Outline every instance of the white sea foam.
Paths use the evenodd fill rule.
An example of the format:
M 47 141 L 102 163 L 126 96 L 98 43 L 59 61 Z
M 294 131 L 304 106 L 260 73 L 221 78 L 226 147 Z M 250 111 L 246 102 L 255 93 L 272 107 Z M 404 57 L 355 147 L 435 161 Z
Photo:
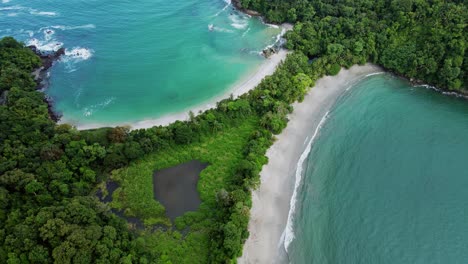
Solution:
M 455 92 L 451 92 L 445 91 L 434 86 L 433 86 L 426 84 L 422 84 L 420 85 L 416 85 L 413 87 L 420 87 L 432 90 L 439 92 L 444 95 L 454 96 L 458 98 L 461 98 L 468 99 L 468 96 L 460 94 Z
M 54 41 L 42 41 L 36 38 L 33 38 L 26 42 L 27 46 L 35 45 L 38 50 L 49 52 L 53 51 L 56 51 L 62 47 L 63 45 L 63 43 L 62 42 Z
M 370 77 L 371 76 L 384 74 L 386 72 L 374 72 L 376 73 L 371 73 L 366 75 L 365 77 Z
M 94 29 L 96 26 L 93 24 L 85 24 L 87 25 L 75 26 L 70 26 L 58 25 L 50 26 L 50 28 L 58 29 L 63 30 L 67 30 L 84 29 Z
M 327 111 L 319 123 L 312 137 L 308 143 L 307 147 L 301 155 L 298 161 L 297 166 L 295 177 L 295 184 L 293 193 L 290 202 L 290 209 L 288 214 L 288 218 L 286 226 L 284 233 L 284 247 L 287 253 L 290 244 L 293 240 L 295 236 L 293 228 L 293 216 L 295 212 L 296 205 L 297 199 L 297 192 L 302 180 L 304 162 L 308 156 L 311 150 L 314 141 L 324 123 L 328 117 L 329 111 Z
M 237 29 L 243 29 L 247 27 L 247 26 L 246 22 L 245 24 L 236 23 L 232 23 L 231 26 Z
M 104 108 L 115 101 L 115 97 L 111 97 L 100 103 L 83 108 L 83 115 L 87 117 L 92 115 L 99 110 Z
M 287 29 L 283 28 L 282 28 L 281 32 L 277 35 L 274 37 L 272 38 L 276 38 L 275 39 L 274 43 L 266 46 L 265 49 L 274 47 L 276 45 L 280 46 L 282 45 L 284 41 L 283 37 L 284 35 L 287 31 Z
M 66 49 L 65 52 L 65 58 L 61 59 L 64 61 L 71 60 L 76 60 L 80 61 L 83 60 L 87 60 L 92 57 L 93 53 L 93 51 L 89 49 L 80 47 L 74 47 L 74 48 L 70 50 Z
M 50 41 L 55 33 L 55 31 L 50 29 L 45 30 L 43 31 L 44 37 L 44 38 L 46 41 Z
M 237 29 L 243 29 L 247 27 L 248 25 L 248 23 L 247 18 L 241 17 L 238 16 L 238 15 L 232 14 L 234 15 L 230 15 L 229 18 L 232 21 L 231 26 Z
M 21 6 L 16 5 L 14 6 L 2 7 L 1 6 L 0 11 L 17 10 L 22 10 L 26 8 Z
M 233 31 L 229 29 L 227 29 L 220 27 L 213 26 L 211 27 L 213 31 L 220 32 L 228 33 L 232 33 Z
M 269 27 L 278 29 L 279 27 L 280 26 L 272 24 L 264 23 L 265 25 Z
M 10 2 L 12 0 L 2 0 L 2 3 L 5 4 Z
M 222 9 L 215 14 L 214 17 L 219 16 L 219 14 L 220 14 L 226 10 L 230 5 L 230 2 L 226 4 L 223 8 L 224 9 Z
M 241 37 L 245 37 L 246 34 L 250 31 L 250 27 L 248 27 L 246 31 L 244 31 Z
M 58 14 L 55 12 L 45 11 L 41 11 L 36 9 L 22 6 L 18 5 L 14 5 L 14 6 L 1 7 L 0 10 L 1 11 L 18 10 L 24 10 L 30 14 L 32 15 L 43 16 L 55 16 Z
M 8 13 L 7 16 L 10 17 L 14 17 L 18 16 L 19 13 Z
M 30 9 L 29 13 L 32 15 L 41 16 L 56 16 L 57 14 L 56 12 L 44 11 L 39 11 L 34 9 Z

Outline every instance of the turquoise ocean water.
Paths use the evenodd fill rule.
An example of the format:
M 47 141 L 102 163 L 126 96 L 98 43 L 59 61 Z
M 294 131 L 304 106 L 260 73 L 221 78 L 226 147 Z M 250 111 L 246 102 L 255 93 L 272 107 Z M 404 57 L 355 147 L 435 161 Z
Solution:
M 199 104 L 221 94 L 240 79 L 253 71 L 264 59 L 258 54 L 264 47 L 275 42 L 280 29 L 263 24 L 259 19 L 249 17 L 233 10 L 230 4 L 222 0 L 143 0 L 139 1 L 115 0 L 86 1 L 82 0 L 61 1 L 55 0 L 34 1 L 18 0 L 1 0 L 0 5 L 0 36 L 13 36 L 29 44 L 33 44 L 46 51 L 66 47 L 66 56 L 51 70 L 50 85 L 46 92 L 55 102 L 56 110 L 63 113 L 65 119 L 83 124 L 128 122 L 159 117 L 167 113 L 180 111 Z
M 293 223 L 295 238 L 288 247 L 290 263 L 325 264 L 403 264 L 468 263 L 468 171 L 467 167 L 468 139 L 468 104 L 466 100 L 454 98 L 421 88 L 412 88 L 407 83 L 388 74 L 369 77 L 356 84 L 352 90 L 341 98 L 330 113 L 314 143 L 304 168 L 304 174 L 301 186 L 297 189 L 298 197 Z

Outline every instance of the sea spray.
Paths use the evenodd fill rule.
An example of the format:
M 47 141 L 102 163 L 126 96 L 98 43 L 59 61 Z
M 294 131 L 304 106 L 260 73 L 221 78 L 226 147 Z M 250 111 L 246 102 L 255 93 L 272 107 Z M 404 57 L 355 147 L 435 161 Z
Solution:
M 71 59 L 78 60 L 87 60 L 92 57 L 93 53 L 93 51 L 89 49 L 80 47 L 75 47 L 70 50 L 66 49 L 65 52 L 65 56 L 62 60 L 62 61 L 66 61 Z
M 312 137 L 308 143 L 306 148 L 299 158 L 295 175 L 295 184 L 293 193 L 290 202 L 290 208 L 287 221 L 286 227 L 284 233 L 284 248 L 286 252 L 288 252 L 288 248 L 290 244 L 294 238 L 293 221 L 293 216 L 295 212 L 297 196 L 297 191 L 301 183 L 302 179 L 304 162 L 308 156 L 311 150 L 314 141 L 324 123 L 328 117 L 329 111 L 327 111 L 320 121 L 316 128 Z

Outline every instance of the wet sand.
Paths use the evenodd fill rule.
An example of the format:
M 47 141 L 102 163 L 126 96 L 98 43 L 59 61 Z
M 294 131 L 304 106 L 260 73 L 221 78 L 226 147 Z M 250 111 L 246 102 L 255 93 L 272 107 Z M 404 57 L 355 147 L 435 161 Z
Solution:
M 238 259 L 239 263 L 288 263 L 286 248 L 294 237 L 292 222 L 295 204 L 295 188 L 300 182 L 301 172 L 302 160 L 306 158 L 308 153 L 306 150 L 317 134 L 328 112 L 340 96 L 357 81 L 371 74 L 383 71 L 370 63 L 363 66 L 354 66 L 347 70 L 341 70 L 337 76 L 326 76 L 317 81 L 316 85 L 309 91 L 302 103 L 293 103 L 294 111 L 288 117 L 290 121 L 281 134 L 277 136 L 277 140 L 267 152 L 269 163 L 262 168 L 261 175 L 261 186 L 251 194 L 253 203 L 249 225 L 250 235 L 244 246 L 242 257 Z

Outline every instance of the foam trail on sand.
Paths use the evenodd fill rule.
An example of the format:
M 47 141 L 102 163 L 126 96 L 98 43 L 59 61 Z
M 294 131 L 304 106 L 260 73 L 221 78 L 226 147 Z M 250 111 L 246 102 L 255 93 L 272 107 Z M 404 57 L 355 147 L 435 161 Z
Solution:
M 377 72 L 375 73 L 371 73 L 366 75 L 365 77 L 368 77 L 376 75 L 384 74 L 386 72 Z
M 306 148 L 300 157 L 298 162 L 295 177 L 295 184 L 293 193 L 290 202 L 290 209 L 288 214 L 288 218 L 286 226 L 284 233 L 284 248 L 288 253 L 288 248 L 290 244 L 294 239 L 293 220 L 293 216 L 295 212 L 297 195 L 297 191 L 300 185 L 302 178 L 304 162 L 308 156 L 310 152 L 312 147 L 312 143 L 313 143 L 321 128 L 328 117 L 329 111 L 327 111 L 319 123 L 315 131 Z

